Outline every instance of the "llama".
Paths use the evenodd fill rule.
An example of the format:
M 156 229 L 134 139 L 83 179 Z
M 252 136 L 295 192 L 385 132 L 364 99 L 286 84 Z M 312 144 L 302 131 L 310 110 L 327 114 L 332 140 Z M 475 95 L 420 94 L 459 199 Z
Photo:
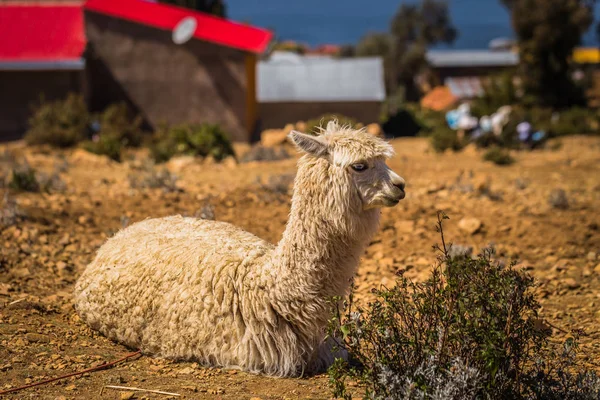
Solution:
M 388 168 L 384 160 L 393 156 L 393 149 L 388 143 L 362 130 L 353 130 L 331 121 L 318 137 L 294 131 L 288 136 L 298 149 L 306 154 L 299 159 L 290 214 L 282 239 L 275 246 L 228 223 L 175 216 L 140 221 L 120 231 L 100 248 L 96 257 L 83 273 L 75 287 L 75 308 L 85 322 L 112 340 L 154 356 L 180 360 L 193 360 L 208 366 L 218 366 L 277 376 L 295 376 L 322 371 L 335 360 L 332 345 L 323 339 L 330 314 L 329 298 L 346 295 L 360 257 L 377 228 L 381 208 L 395 206 L 404 196 L 404 180 Z

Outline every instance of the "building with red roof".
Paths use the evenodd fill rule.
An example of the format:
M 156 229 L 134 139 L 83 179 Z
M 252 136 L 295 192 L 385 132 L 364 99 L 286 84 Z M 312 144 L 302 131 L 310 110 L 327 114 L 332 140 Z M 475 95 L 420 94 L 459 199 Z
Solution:
M 31 113 L 31 106 L 43 96 L 46 100 L 61 98 L 70 92 L 82 92 L 84 88 L 84 72 L 85 64 L 84 53 L 86 42 L 81 4 L 61 2 L 36 4 L 20 3 L 0 3 L 0 81 L 0 138 L 11 139 L 23 133 L 27 127 L 27 121 Z
M 218 123 L 237 141 L 249 141 L 257 125 L 258 106 L 256 99 L 255 69 L 258 55 L 266 51 L 272 37 L 271 32 L 191 10 L 146 0 L 89 0 L 84 3 L 0 3 L 0 35 L 11 40 L 0 40 L 0 136 L 9 131 L 24 131 L 27 118 L 12 116 L 1 107 L 12 101 L 12 109 L 31 111 L 29 105 L 43 94 L 47 98 L 64 97 L 71 91 L 83 93 L 93 111 L 100 110 L 113 103 L 123 101 L 144 118 L 146 126 L 151 128 L 161 123 Z M 27 85 L 26 93 L 19 97 L 18 90 Z

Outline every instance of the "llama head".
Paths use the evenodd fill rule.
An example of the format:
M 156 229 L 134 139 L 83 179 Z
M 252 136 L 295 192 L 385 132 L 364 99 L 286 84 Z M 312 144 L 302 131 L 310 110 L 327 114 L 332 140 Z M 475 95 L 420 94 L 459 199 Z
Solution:
M 405 195 L 404 188 L 406 182 L 386 165 L 386 159 L 390 158 L 394 153 L 392 146 L 385 141 L 370 134 L 363 129 L 355 130 L 348 126 L 341 126 L 335 121 L 330 121 L 326 128 L 322 130 L 320 135 L 314 136 L 295 131 L 290 132 L 289 137 L 299 150 L 305 152 L 309 158 L 321 159 L 328 163 L 337 173 L 336 175 L 343 177 L 342 182 L 346 182 L 349 187 L 344 188 L 344 195 L 353 196 L 362 203 L 362 208 L 366 209 L 395 206 Z

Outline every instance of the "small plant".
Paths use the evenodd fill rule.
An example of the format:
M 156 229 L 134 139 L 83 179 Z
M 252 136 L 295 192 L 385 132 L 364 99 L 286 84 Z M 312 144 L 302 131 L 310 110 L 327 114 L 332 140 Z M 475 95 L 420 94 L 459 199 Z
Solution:
M 137 147 L 141 145 L 143 140 L 143 135 L 140 127 L 142 122 L 141 117 L 131 118 L 126 104 L 122 103 L 118 103 L 109 106 L 100 114 L 96 118 L 92 125 L 96 131 L 91 140 L 86 141 L 81 145 L 84 149 L 92 153 L 100 155 L 106 155 L 111 159 L 120 162 L 121 160 L 122 152 L 125 147 Z
M 286 159 L 291 157 L 284 147 L 267 147 L 257 144 L 241 157 L 240 162 L 243 163 L 255 161 L 276 161 Z
M 448 149 L 455 151 L 460 151 L 465 145 L 464 141 L 459 138 L 457 132 L 451 129 L 445 125 L 440 125 L 433 130 L 430 136 L 431 144 L 433 148 L 436 152 L 443 152 Z
M 578 134 L 596 134 L 600 133 L 600 118 L 596 111 L 580 107 L 573 107 L 560 112 L 556 113 L 552 119 L 549 129 L 552 137 Z
M 117 136 L 109 134 L 103 134 L 95 135 L 93 139 L 82 144 L 82 148 L 91 153 L 100 155 L 104 155 L 115 161 L 120 162 L 123 145 L 122 141 Z
M 513 81 L 514 72 L 508 71 L 496 76 L 492 76 L 483 82 L 483 86 L 484 92 L 482 96 L 474 99 L 471 110 L 473 115 L 479 118 L 485 115 L 489 116 L 496 112 L 500 107 L 519 103 L 519 98 L 516 87 Z
M 36 170 L 26 163 L 25 164 L 15 165 L 11 172 L 11 177 L 8 186 L 14 190 L 30 192 L 40 192 L 40 186 L 37 180 L 36 175 Z
M 29 121 L 29 129 L 26 133 L 24 138 L 28 145 L 41 145 L 45 144 L 62 148 L 75 146 L 78 143 L 86 138 L 90 122 L 90 115 L 87 110 L 85 102 L 81 95 L 71 94 L 65 99 L 48 102 L 42 102 L 35 110 Z
M 325 128 L 330 121 L 337 120 L 340 126 L 349 126 L 355 129 L 362 127 L 362 125 L 352 118 L 341 115 L 328 114 L 324 114 L 319 117 L 306 121 L 306 132 L 310 134 L 318 134 L 320 130 Z
M 0 205 L 0 229 L 3 229 L 9 226 L 15 225 L 19 220 L 25 216 L 25 215 L 19 208 L 14 200 L 9 197 L 8 190 L 4 194 L 2 201 Z
M 159 188 L 166 192 L 174 192 L 179 190 L 176 185 L 177 177 L 169 172 L 166 168 L 157 169 L 153 164 L 146 164 L 140 172 L 128 175 L 128 178 L 130 187 L 136 189 L 155 189 Z
M 551 331 L 538 314 L 540 306 L 534 295 L 534 279 L 526 272 L 493 260 L 494 249 L 485 249 L 475 258 L 464 252 L 451 252 L 452 245 L 446 243 L 443 230 L 444 213 L 439 213 L 437 225 L 442 245 L 433 247 L 440 253 L 438 262 L 426 282 L 418 283 L 410 280 L 399 271 L 395 287 L 374 290 L 377 298 L 365 308 L 355 305 L 351 296 L 340 310 L 340 299 L 333 299 L 334 310 L 329 333 L 351 355 L 348 362 L 338 359 L 328 371 L 334 396 L 350 399 L 346 381 L 350 379 L 359 383 L 366 392 L 365 398 L 386 399 L 493 399 L 565 399 L 596 398 L 600 395 L 600 380 L 595 373 L 587 371 L 574 372 L 575 362 L 576 338 L 565 342 L 565 351 L 554 351 L 549 342 Z
M 503 166 L 512 164 L 516 161 L 510 154 L 508 150 L 498 147 L 492 147 L 484 153 L 483 158 L 485 161 L 489 161 L 494 163 L 494 164 Z
M 156 132 L 153 143 L 150 147 L 152 156 L 156 162 L 163 162 L 168 160 L 175 155 L 188 155 L 205 157 L 210 156 L 219 161 L 229 156 L 235 156 L 231 142 L 226 134 L 218 125 L 208 124 L 185 124 L 172 127 L 162 127 Z
M 131 117 L 128 107 L 122 102 L 117 104 L 113 104 L 106 108 L 98 117 L 98 125 L 101 136 L 109 136 L 117 139 L 121 142 L 122 146 L 133 147 L 139 147 L 142 143 L 144 137 L 141 129 L 142 119 L 139 115 L 135 117 Z

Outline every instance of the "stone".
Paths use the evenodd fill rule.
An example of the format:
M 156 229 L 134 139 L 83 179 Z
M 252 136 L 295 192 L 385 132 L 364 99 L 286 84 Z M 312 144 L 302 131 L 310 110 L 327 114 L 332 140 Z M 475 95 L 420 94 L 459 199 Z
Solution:
M 227 168 L 232 169 L 236 167 L 237 167 L 238 163 L 236 159 L 234 157 L 230 156 L 222 160 L 222 164 Z
M 597 253 L 593 252 L 588 252 L 587 256 L 586 254 L 586 259 L 589 261 L 595 261 L 597 257 Z
M 8 296 L 11 289 L 11 286 L 8 284 L 4 283 L 0 283 L 0 295 Z
M 465 217 L 460 220 L 458 224 L 459 229 L 468 234 L 473 235 L 480 231 L 483 225 L 481 221 L 479 219 L 470 217 Z
M 551 207 L 558 209 L 566 209 L 569 207 L 569 203 L 568 198 L 566 192 L 562 189 L 555 189 L 551 191 L 551 192 L 548 198 L 548 202 Z
M 66 385 L 65 390 L 69 391 L 72 391 L 76 389 L 76 385 L 72 384 L 67 386 Z
M 195 369 L 190 367 L 186 367 L 180 370 L 179 371 L 180 374 L 191 374 L 195 372 Z
M 481 193 L 485 193 L 491 190 L 491 178 L 487 176 L 481 175 L 477 175 L 472 179 L 474 189 L 478 192 Z
M 36 333 L 28 333 L 24 336 L 29 342 L 38 343 L 48 343 L 50 340 L 47 336 Z
M 575 279 L 571 278 L 567 278 L 563 280 L 564 287 L 565 286 L 569 289 L 576 289 L 580 287 L 580 285 Z
M 121 399 L 119 400 L 130 400 L 135 398 L 135 393 L 130 391 L 126 391 L 121 393 L 119 398 Z
M 177 156 L 172 158 L 167 162 L 166 166 L 169 171 L 176 173 L 178 173 L 186 169 L 199 161 L 195 157 L 187 155 L 189 156 Z
M 599 273 L 600 273 L 600 263 L 598 264 L 594 267 L 594 272 Z

